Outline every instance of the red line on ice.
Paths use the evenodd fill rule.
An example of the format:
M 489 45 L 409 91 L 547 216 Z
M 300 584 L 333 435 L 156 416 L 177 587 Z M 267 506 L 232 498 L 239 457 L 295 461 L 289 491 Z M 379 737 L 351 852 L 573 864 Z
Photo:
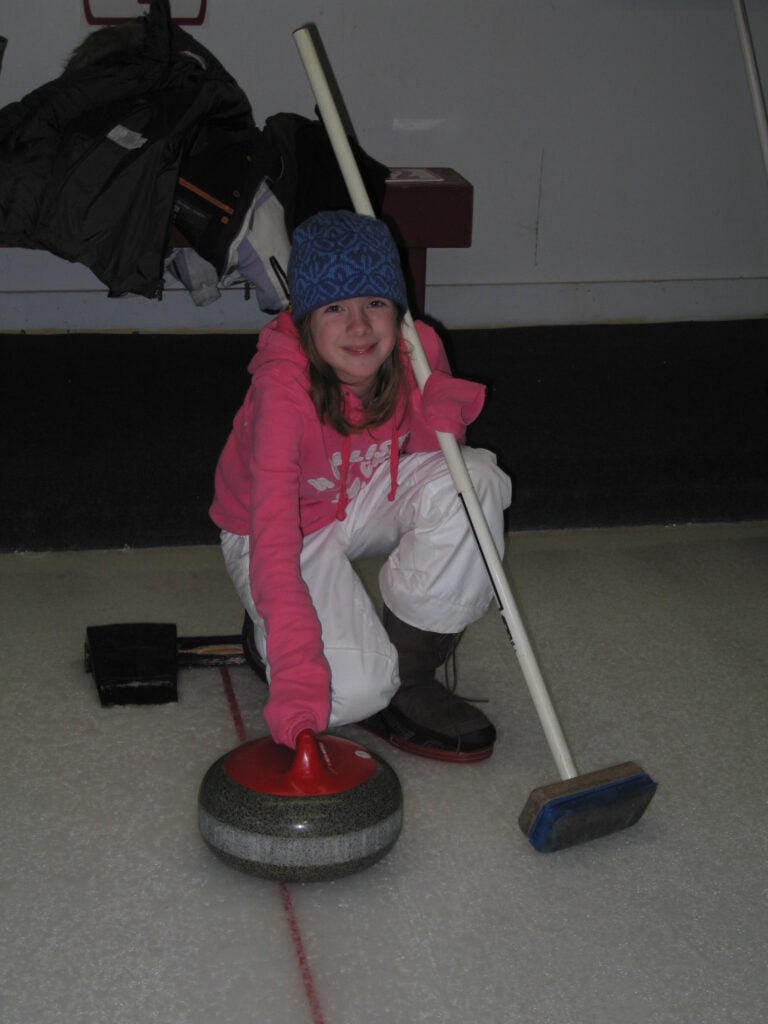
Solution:
M 234 689 L 231 677 L 227 666 L 220 666 L 220 672 L 230 713 L 238 739 L 242 743 L 246 742 L 247 735 L 245 726 Z
M 324 1024 L 324 1019 L 315 987 L 314 981 L 304 946 L 289 889 L 286 883 L 280 883 L 280 892 L 282 903 L 287 919 L 296 955 L 304 989 L 309 1005 L 313 1024 Z
M 312 974 L 290 892 L 286 883 L 282 882 L 279 887 L 281 901 L 289 929 L 306 998 L 310 1008 L 312 1024 L 325 1024 Z M 243 744 L 247 738 L 247 732 L 229 671 L 226 666 L 220 666 L 220 673 L 232 721 L 239 741 Z

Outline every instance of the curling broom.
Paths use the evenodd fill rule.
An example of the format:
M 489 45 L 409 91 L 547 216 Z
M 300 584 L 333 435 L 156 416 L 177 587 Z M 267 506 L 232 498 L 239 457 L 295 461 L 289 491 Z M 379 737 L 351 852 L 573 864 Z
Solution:
M 435 432 L 480 550 L 504 621 L 561 779 L 532 791 L 519 817 L 519 825 L 536 851 L 551 852 L 613 833 L 637 823 L 654 795 L 657 784 L 637 763 L 627 762 L 587 774 L 579 775 L 538 665 L 483 512 L 456 439 L 450 433 Z M 312 24 L 298 29 L 292 34 L 356 213 L 375 216 L 316 47 L 317 30 Z M 410 313 L 406 311 L 403 328 L 414 373 L 421 390 L 431 371 Z

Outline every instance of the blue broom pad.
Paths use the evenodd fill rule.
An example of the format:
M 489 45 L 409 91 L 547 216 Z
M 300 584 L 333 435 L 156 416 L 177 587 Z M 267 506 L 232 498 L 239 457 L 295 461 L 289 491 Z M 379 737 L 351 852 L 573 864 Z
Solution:
M 658 785 L 646 772 L 641 773 L 598 785 L 578 792 L 553 798 L 541 807 L 528 833 L 529 842 L 538 852 L 552 852 L 613 833 L 633 825 L 639 820 L 653 797 Z

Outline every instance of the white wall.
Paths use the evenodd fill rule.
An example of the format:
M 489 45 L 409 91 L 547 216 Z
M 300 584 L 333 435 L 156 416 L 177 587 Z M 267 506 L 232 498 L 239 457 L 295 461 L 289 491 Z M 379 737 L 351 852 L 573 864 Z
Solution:
M 432 250 L 428 262 L 427 309 L 450 326 L 710 319 L 768 316 L 768 187 L 730 0 L 292 0 L 209 0 L 206 25 L 190 29 L 227 67 L 251 99 L 257 125 L 281 109 L 312 115 L 313 100 L 290 33 L 309 20 L 317 24 L 360 140 L 371 155 L 392 166 L 452 166 L 475 186 L 474 242 L 470 250 Z M 243 329 L 265 321 L 256 304 L 235 293 L 200 311 L 183 291 L 167 291 L 162 303 L 139 298 L 111 300 L 90 272 L 44 253 L 0 249 L 0 329 Z M 0 33 L 10 39 L 0 79 L 0 107 L 51 79 L 87 29 L 79 0 L 2 0 Z M 768 82 L 768 3 L 747 0 L 762 79 Z

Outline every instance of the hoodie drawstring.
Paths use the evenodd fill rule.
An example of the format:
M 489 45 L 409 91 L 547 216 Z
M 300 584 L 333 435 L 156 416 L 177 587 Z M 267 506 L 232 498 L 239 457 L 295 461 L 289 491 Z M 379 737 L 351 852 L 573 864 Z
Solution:
M 340 472 L 340 490 L 336 515 L 337 521 L 343 521 L 346 516 L 346 509 L 348 504 L 347 479 L 349 470 L 351 449 L 351 440 L 349 435 L 343 435 Z
M 388 496 L 390 502 L 394 502 L 397 491 L 397 480 L 399 464 L 399 443 L 398 436 L 397 417 L 393 416 L 391 422 L 391 440 L 389 465 L 390 471 L 390 490 Z
M 339 521 L 344 521 L 346 517 L 346 510 L 348 506 L 348 479 L 351 456 L 351 435 L 344 435 L 342 442 L 340 473 L 340 488 L 337 509 L 335 518 Z M 392 418 L 389 462 L 390 482 L 390 489 L 387 497 L 390 502 L 394 501 L 397 493 L 397 481 L 399 465 L 399 454 L 398 431 L 396 418 Z

